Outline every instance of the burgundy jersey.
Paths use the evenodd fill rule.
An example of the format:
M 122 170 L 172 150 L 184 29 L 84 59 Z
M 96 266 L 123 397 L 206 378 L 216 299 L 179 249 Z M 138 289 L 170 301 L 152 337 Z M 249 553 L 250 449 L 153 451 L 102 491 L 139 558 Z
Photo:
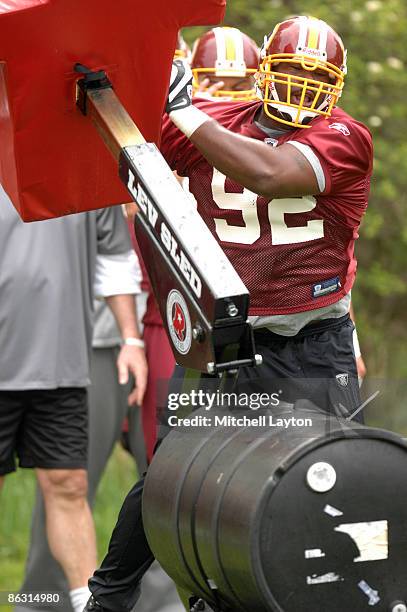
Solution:
M 329 119 L 318 117 L 313 120 L 310 128 L 282 132 L 278 139 L 270 138 L 253 123 L 254 117 L 261 102 L 215 102 L 198 99 L 194 104 L 231 131 L 265 142 L 269 146 L 277 146 L 289 142 L 305 155 L 315 171 L 321 193 L 302 197 L 278 198 L 270 200 L 256 195 L 212 167 L 188 139 L 165 117 L 163 126 L 161 150 L 169 165 L 181 175 L 189 177 L 189 187 L 198 204 L 198 211 L 246 285 L 251 294 L 250 315 L 290 314 L 316 309 L 333 304 L 349 292 L 354 282 L 356 267 L 354 245 L 361 219 L 367 207 L 373 154 L 370 130 L 337 107 Z

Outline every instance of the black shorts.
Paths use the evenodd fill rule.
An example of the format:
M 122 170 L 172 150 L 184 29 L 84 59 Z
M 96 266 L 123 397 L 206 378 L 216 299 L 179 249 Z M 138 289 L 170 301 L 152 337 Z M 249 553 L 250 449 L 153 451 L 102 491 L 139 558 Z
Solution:
M 348 418 L 356 412 L 361 404 L 359 389 L 359 382 L 353 344 L 353 336 L 354 324 L 348 315 L 335 319 L 327 319 L 307 325 L 296 336 L 284 337 L 265 330 L 254 331 L 257 352 L 263 355 L 263 365 L 255 369 L 245 369 L 239 382 L 243 386 L 256 387 L 256 378 L 267 381 L 273 391 L 278 386 L 283 390 L 280 399 L 293 404 L 301 400 L 307 400 L 324 412 L 339 417 Z M 363 421 L 362 413 L 358 412 L 354 420 Z
M 16 470 L 15 456 L 19 458 L 19 466 L 27 468 L 64 469 L 87 468 L 88 430 L 88 409 L 86 388 L 64 388 L 18 391 L 0 391 L 0 476 Z
M 307 325 L 297 335 L 288 337 L 276 334 L 264 328 L 254 330 L 254 335 L 257 353 L 262 354 L 263 364 L 257 367 L 243 367 L 239 369 L 238 376 L 227 389 L 243 399 L 250 395 L 247 406 L 253 408 L 250 403 L 264 393 L 278 400 L 268 408 L 284 409 L 287 405 L 308 408 L 315 408 L 332 416 L 353 419 L 363 423 L 357 370 L 352 337 L 354 326 L 348 314 L 336 319 L 327 319 Z M 177 366 L 172 379 L 169 384 L 169 393 L 176 395 L 183 393 L 190 393 L 192 389 L 201 389 L 206 392 L 215 392 L 221 384 L 220 378 L 187 370 Z M 159 413 L 160 439 L 168 433 L 168 406 L 163 404 Z

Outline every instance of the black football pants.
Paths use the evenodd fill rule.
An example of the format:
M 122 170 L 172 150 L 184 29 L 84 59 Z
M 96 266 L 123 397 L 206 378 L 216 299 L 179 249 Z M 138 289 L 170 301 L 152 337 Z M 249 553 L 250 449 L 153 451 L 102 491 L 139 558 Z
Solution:
M 300 333 L 293 337 L 282 337 L 266 330 L 255 331 L 256 351 L 263 355 L 263 364 L 256 368 L 240 368 L 237 381 L 237 391 L 248 393 L 271 392 L 276 381 L 284 401 L 290 403 L 307 398 L 323 411 L 345 417 L 355 412 L 360 404 L 358 380 L 352 340 L 353 323 L 347 315 L 338 319 L 329 319 L 306 326 Z M 142 519 L 142 495 L 144 483 L 143 478 L 131 490 L 125 499 L 110 541 L 108 552 L 100 567 L 89 580 L 89 589 L 103 608 L 116 612 L 130 612 L 138 599 L 141 579 L 154 559 L 145 536 Z M 170 391 L 181 390 L 186 372 L 178 367 L 170 384 Z M 210 383 L 218 384 L 219 378 L 204 376 L 199 383 L 203 387 Z M 361 421 L 362 416 L 360 411 L 354 419 Z

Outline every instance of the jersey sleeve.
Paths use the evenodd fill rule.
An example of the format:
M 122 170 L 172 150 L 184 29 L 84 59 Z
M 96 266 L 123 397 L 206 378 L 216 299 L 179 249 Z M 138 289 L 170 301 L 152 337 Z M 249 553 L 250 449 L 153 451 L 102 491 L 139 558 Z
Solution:
M 97 245 L 97 251 L 98 255 L 103 255 L 108 256 L 126 253 L 132 249 L 131 241 L 126 222 L 121 206 L 113 206 L 107 208 L 96 210 L 96 217 Z
M 349 116 L 349 119 L 339 121 L 319 119 L 310 129 L 305 129 L 295 135 L 288 143 L 295 146 L 307 157 L 315 171 L 322 194 L 327 195 L 331 193 L 341 193 L 348 190 L 353 184 L 358 183 L 365 177 L 370 177 L 372 170 L 373 150 L 370 132 L 364 125 L 353 120 Z
M 142 278 L 141 270 L 138 258 L 133 249 L 125 253 L 114 255 L 105 255 L 97 254 L 95 268 L 94 283 L 93 285 L 94 297 L 99 298 L 117 295 L 128 294 L 138 294 L 141 290 L 140 285 Z

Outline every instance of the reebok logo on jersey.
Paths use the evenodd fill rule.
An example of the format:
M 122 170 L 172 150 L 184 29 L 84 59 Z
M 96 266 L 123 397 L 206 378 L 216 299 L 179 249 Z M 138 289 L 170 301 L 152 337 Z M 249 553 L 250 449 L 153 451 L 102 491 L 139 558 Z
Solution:
M 313 298 L 318 298 L 337 291 L 341 288 L 341 285 L 339 277 L 334 277 L 334 278 L 323 281 L 313 285 L 312 290 L 312 294 Z
M 343 135 L 348 136 L 350 135 L 350 131 L 347 126 L 341 123 L 337 122 L 334 123 L 329 125 L 329 126 L 330 129 L 334 129 L 342 133 Z

